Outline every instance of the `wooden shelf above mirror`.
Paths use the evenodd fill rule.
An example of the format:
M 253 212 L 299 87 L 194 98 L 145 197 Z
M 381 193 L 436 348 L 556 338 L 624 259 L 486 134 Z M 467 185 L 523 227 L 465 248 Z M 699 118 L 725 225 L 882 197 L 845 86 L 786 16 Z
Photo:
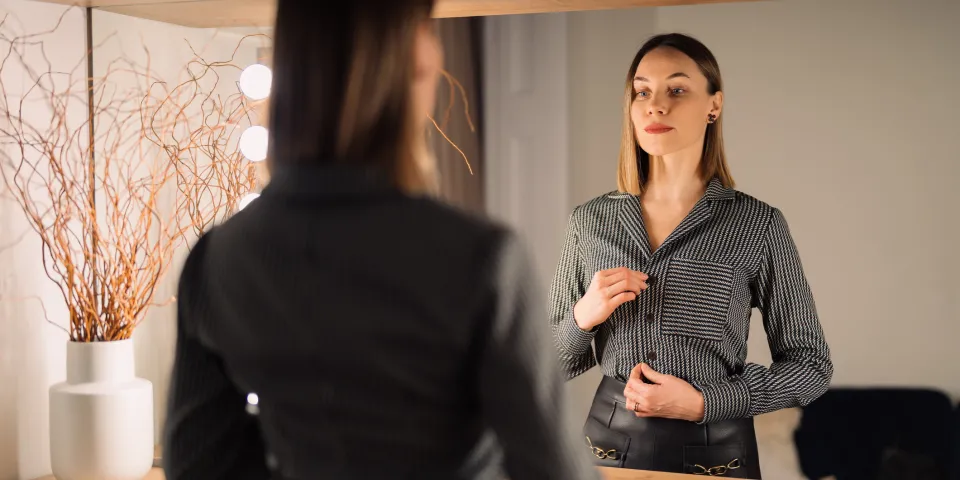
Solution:
M 276 0 L 36 0 L 44 2 L 97 8 L 106 11 L 185 26 L 203 28 L 226 27 L 272 27 Z M 440 18 L 571 11 L 720 3 L 726 3 L 759 0 L 437 0 L 435 15 Z

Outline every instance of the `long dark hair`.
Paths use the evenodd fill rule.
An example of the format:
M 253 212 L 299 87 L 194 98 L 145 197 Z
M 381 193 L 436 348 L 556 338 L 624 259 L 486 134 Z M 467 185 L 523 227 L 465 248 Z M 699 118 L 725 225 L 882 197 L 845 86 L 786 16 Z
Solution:
M 268 161 L 271 168 L 329 163 L 349 163 L 375 167 L 394 180 L 397 186 L 408 191 L 424 190 L 428 181 L 424 172 L 425 140 L 412 111 L 410 94 L 414 73 L 413 51 L 416 29 L 431 16 L 434 0 L 352 0 L 332 3 L 318 10 L 314 2 L 299 0 L 279 0 L 275 26 L 273 60 L 273 81 L 269 114 L 270 136 Z
M 705 45 L 695 38 L 680 33 L 671 33 L 653 36 L 644 43 L 635 56 L 627 73 L 625 85 L 621 144 L 618 172 L 618 189 L 623 192 L 639 195 L 643 190 L 649 175 L 649 155 L 639 147 L 636 137 L 636 130 L 631 117 L 631 107 L 636 95 L 633 85 L 634 77 L 639 64 L 646 54 L 658 48 L 672 48 L 691 58 L 698 66 L 708 83 L 708 94 L 712 95 L 723 90 L 722 79 L 718 62 L 712 53 Z M 734 181 L 726 161 L 722 135 L 722 113 L 713 124 L 707 124 L 703 151 L 700 166 L 701 175 L 706 180 L 716 177 L 728 188 L 734 187 Z

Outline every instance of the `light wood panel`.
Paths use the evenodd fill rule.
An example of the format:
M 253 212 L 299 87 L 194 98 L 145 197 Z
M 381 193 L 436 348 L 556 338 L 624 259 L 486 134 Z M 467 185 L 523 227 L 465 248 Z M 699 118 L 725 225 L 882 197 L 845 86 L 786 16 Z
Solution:
M 489 16 L 493 15 L 538 13 L 631 8 L 640 7 L 668 6 L 719 3 L 730 3 L 755 0 L 437 0 L 435 11 L 435 17 Z
M 106 11 L 192 27 L 207 27 L 272 26 L 276 0 L 35 0 L 50 3 L 96 7 Z M 435 17 L 453 17 L 480 16 L 625 8 L 737 2 L 759 0 L 436 0 Z
M 275 0 L 198 0 L 196 1 L 186 1 L 102 7 L 102 10 L 131 16 L 191 27 L 205 28 L 218 27 L 241 27 L 245 26 L 272 27 L 275 13 Z

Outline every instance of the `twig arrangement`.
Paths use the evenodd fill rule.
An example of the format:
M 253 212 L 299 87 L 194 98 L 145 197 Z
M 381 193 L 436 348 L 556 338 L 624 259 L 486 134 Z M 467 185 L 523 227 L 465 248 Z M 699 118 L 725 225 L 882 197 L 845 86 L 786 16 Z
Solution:
M 88 342 L 128 339 L 153 302 L 158 283 L 168 269 L 176 249 L 235 211 L 239 198 L 256 186 L 256 173 L 238 151 L 239 133 L 254 122 L 256 111 L 233 83 L 227 96 L 217 94 L 221 70 L 240 70 L 231 61 L 207 62 L 198 55 L 183 69 L 183 80 L 170 84 L 151 72 L 148 52 L 145 68 L 121 57 L 110 62 L 103 76 L 88 79 L 82 68 L 83 58 L 68 73 L 54 69 L 44 47 L 44 37 L 56 31 L 64 17 L 51 31 L 27 35 L 11 35 L 5 17 L 0 26 L 0 139 L 3 143 L 0 160 L 3 181 L 41 241 L 44 272 L 59 288 L 69 312 L 68 332 L 71 341 Z M 11 93 L 3 83 L 5 70 L 22 70 L 25 81 L 22 93 Z
M 235 82 L 231 84 L 228 94 L 218 94 L 222 74 L 229 73 L 237 77 L 243 68 L 234 63 L 237 53 L 247 39 L 264 35 L 249 35 L 240 40 L 229 59 L 212 62 L 205 61 L 191 46 L 193 56 L 184 69 L 185 78 L 171 88 L 156 81 L 143 99 L 144 125 L 144 138 L 162 151 L 168 161 L 175 166 L 178 200 L 174 211 L 185 220 L 192 236 L 197 237 L 235 213 L 243 196 L 257 189 L 260 179 L 258 165 L 246 160 L 239 148 L 239 139 L 244 129 L 262 122 L 263 102 L 254 102 L 245 97 Z
M 102 76 L 89 78 L 83 70 L 85 56 L 67 73 L 54 69 L 44 47 L 44 38 L 54 33 L 63 21 L 63 15 L 51 31 L 19 36 L 10 32 L 6 16 L 0 24 L 0 177 L 41 241 L 44 272 L 59 288 L 69 312 L 68 333 L 71 341 L 86 342 L 128 339 L 153 303 L 158 284 L 171 265 L 175 250 L 235 213 L 243 196 L 259 187 L 258 166 L 247 161 L 239 150 L 239 136 L 248 127 L 262 122 L 262 105 L 245 98 L 235 81 L 221 87 L 221 75 L 241 72 L 233 59 L 249 36 L 240 40 L 230 59 L 208 62 L 195 49 L 178 82 L 167 82 L 150 69 L 150 52 L 145 49 L 146 67 L 122 57 L 111 60 Z M 464 88 L 451 74 L 443 72 L 450 87 L 450 101 L 441 124 L 430 118 L 437 130 L 460 153 L 473 174 L 467 156 L 443 131 L 455 102 L 454 91 L 460 91 L 469 127 L 474 130 Z M 4 71 L 22 70 L 25 83 L 21 93 L 11 93 L 4 84 Z

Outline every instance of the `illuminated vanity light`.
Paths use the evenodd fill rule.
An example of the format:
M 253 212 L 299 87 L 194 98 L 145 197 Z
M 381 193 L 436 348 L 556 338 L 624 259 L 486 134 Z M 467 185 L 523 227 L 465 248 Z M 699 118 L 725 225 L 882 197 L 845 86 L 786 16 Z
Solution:
M 267 128 L 260 126 L 251 126 L 242 133 L 239 142 L 239 148 L 244 157 L 253 162 L 259 162 L 265 160 L 267 156 L 269 134 Z
M 241 91 L 248 97 L 254 100 L 261 100 L 267 98 L 270 94 L 272 86 L 272 72 L 270 68 L 261 64 L 252 64 L 244 69 L 240 75 L 239 84 Z
M 250 415 L 259 415 L 259 399 L 257 393 L 248 393 L 247 398 L 247 403 L 245 408 L 246 412 Z

